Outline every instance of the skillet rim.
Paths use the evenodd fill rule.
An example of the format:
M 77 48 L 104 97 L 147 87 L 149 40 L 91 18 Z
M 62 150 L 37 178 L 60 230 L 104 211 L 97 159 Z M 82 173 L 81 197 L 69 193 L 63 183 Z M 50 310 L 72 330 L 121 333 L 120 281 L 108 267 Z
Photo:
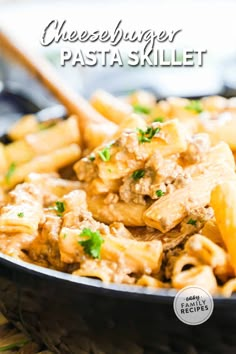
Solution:
M 46 279 L 68 284 L 72 286 L 77 286 L 81 291 L 85 291 L 99 295 L 107 295 L 115 297 L 130 298 L 130 300 L 134 299 L 146 302 L 165 303 L 173 303 L 177 290 L 173 289 L 160 289 L 158 290 L 146 287 L 137 286 L 137 285 L 116 284 L 112 283 L 108 284 L 104 283 L 100 280 L 86 277 L 77 276 L 52 269 L 29 263 L 25 261 L 13 258 L 0 252 L 0 263 L 14 271 L 19 271 L 31 275 Z M 215 305 L 236 305 L 236 294 L 228 298 L 218 295 L 213 297 Z

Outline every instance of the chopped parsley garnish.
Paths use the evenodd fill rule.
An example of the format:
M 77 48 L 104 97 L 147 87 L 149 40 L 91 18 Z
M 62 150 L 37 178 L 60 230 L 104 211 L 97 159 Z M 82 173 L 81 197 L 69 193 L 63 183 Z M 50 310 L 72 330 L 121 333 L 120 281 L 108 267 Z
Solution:
M 138 139 L 140 143 L 144 143 L 146 142 L 150 143 L 152 138 L 154 137 L 154 135 L 160 131 L 160 129 L 159 127 L 155 128 L 151 127 L 148 127 L 145 131 L 141 129 L 138 129 Z
M 23 218 L 24 217 L 24 213 L 23 212 L 19 212 L 17 215 L 18 217 Z
M 185 109 L 193 111 L 197 113 L 199 113 L 203 112 L 203 108 L 200 100 L 191 100 L 189 104 L 186 107 L 185 105 Z
M 57 212 L 57 216 L 60 216 L 61 217 L 63 212 L 65 211 L 65 207 L 63 202 L 57 201 L 54 203 L 57 205 L 48 208 L 51 210 L 55 210 Z
M 102 150 L 103 151 L 98 152 L 99 155 L 102 160 L 102 161 L 106 162 L 110 160 L 111 156 L 110 151 L 110 147 L 107 147 Z
M 134 106 L 133 104 L 133 109 L 135 113 L 139 113 L 148 114 L 152 111 L 151 110 L 149 107 L 137 104 L 135 104 Z
M 63 213 L 65 211 L 65 207 L 63 202 L 57 201 L 56 201 L 55 205 L 56 203 L 56 211 L 60 212 L 58 213 Z
M 165 195 L 165 192 L 159 189 L 160 190 L 158 190 L 155 192 L 157 197 L 160 197 Z
M 9 168 L 5 176 L 5 179 L 7 183 L 10 183 L 10 180 L 15 171 L 16 167 L 16 165 L 13 161 L 9 167 Z
M 188 224 L 192 224 L 190 225 L 196 226 L 197 222 L 198 221 L 193 219 L 191 218 L 190 218 L 187 223 Z
M 137 170 L 133 172 L 132 177 L 134 180 L 137 180 L 143 177 L 144 177 L 145 173 L 145 170 L 139 169 L 141 170 Z
M 67 235 L 65 232 L 63 235 L 63 239 L 64 239 L 68 236 Z
M 89 158 L 89 159 L 92 163 L 95 159 L 95 156 L 94 155 L 90 155 Z
M 79 236 L 81 237 L 85 237 L 86 239 L 78 242 L 83 248 L 85 253 L 94 258 L 100 258 L 101 247 L 104 242 L 104 240 L 101 236 L 99 231 L 94 232 L 90 229 L 88 228 L 84 228 L 80 234 Z
M 164 122 L 164 118 L 162 117 L 158 117 L 154 119 L 153 122 L 159 122 L 163 123 Z

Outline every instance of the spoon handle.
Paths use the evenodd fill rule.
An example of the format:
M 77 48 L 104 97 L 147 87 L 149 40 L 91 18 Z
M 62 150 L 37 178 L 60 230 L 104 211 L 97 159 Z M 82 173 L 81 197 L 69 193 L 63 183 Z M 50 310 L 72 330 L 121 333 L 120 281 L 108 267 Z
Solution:
M 64 105 L 68 113 L 77 115 L 82 137 L 86 145 L 86 140 L 89 140 L 88 132 L 85 130 L 88 124 L 93 125 L 93 129 L 99 132 L 101 131 L 101 126 L 106 126 L 106 130 L 112 133 L 116 130 L 116 125 L 105 118 L 101 115 L 81 96 L 76 92 L 64 81 L 60 77 L 51 65 L 45 59 L 34 53 L 24 48 L 18 43 L 7 33 L 0 29 L 0 48 L 3 53 L 15 60 L 20 64 L 35 78 L 57 98 L 60 103 Z

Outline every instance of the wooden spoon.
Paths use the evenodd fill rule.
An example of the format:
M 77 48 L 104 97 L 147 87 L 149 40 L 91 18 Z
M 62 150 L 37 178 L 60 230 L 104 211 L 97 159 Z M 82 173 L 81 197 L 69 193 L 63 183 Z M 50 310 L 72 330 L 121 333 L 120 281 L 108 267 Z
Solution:
M 45 59 L 21 46 L 20 44 L 13 40 L 11 36 L 2 30 L 0 30 L 0 48 L 4 55 L 12 58 L 20 64 L 57 98 L 60 103 L 64 105 L 68 112 L 77 116 L 83 142 L 86 147 L 93 148 L 100 144 L 114 135 L 117 130 L 117 125 L 109 121 L 95 110 L 84 98 L 74 91 L 59 76 L 52 66 Z

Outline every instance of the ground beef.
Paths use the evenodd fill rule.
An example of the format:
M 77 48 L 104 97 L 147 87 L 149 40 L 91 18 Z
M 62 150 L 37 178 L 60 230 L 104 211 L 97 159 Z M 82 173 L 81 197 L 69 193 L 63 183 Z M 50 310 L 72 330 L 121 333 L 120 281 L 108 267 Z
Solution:
M 156 184 L 164 182 L 168 184 L 169 183 L 173 182 L 177 176 L 182 174 L 183 172 L 183 168 L 178 164 L 176 156 L 173 158 L 164 158 L 157 152 L 155 152 L 148 161 L 145 166 L 147 168 L 151 168 L 154 172 L 155 170 L 155 182 Z
M 137 152 L 139 149 L 139 143 L 137 137 L 137 133 L 133 131 L 127 131 L 123 133 L 122 132 L 121 136 L 118 141 L 118 144 L 123 147 L 130 153 L 137 153 Z
M 37 238 L 33 241 L 29 248 L 28 253 L 30 258 L 34 261 L 39 264 L 47 264 L 47 266 L 52 267 L 58 270 L 66 271 L 66 264 L 60 260 L 60 254 L 58 245 L 58 241 L 59 233 L 61 225 L 61 218 L 51 215 L 47 215 L 45 223 L 41 227 L 39 231 Z
M 188 183 L 190 183 L 192 179 L 190 175 L 188 174 L 181 174 L 177 176 L 173 184 L 173 185 L 175 188 L 176 189 L 185 187 Z
M 132 177 L 129 177 L 124 179 L 124 181 L 119 190 L 119 195 L 121 200 L 127 203 L 133 202 L 138 204 L 142 204 L 145 205 L 146 203 L 144 196 L 147 191 L 147 195 L 149 194 L 151 182 L 149 178 L 148 177 L 140 178 L 138 182 L 134 181 Z M 144 191 L 144 193 L 141 192 Z
M 148 153 L 143 150 L 138 139 L 138 135 L 136 131 L 126 131 L 121 134 L 121 136 L 117 142 L 118 145 L 125 154 L 123 158 L 127 159 L 127 153 L 129 154 L 133 154 L 136 161 L 145 161 L 148 157 Z
M 92 162 L 94 161 L 90 161 L 89 158 L 84 158 L 80 160 L 77 162 L 74 168 L 77 175 L 79 181 L 90 182 L 95 178 L 97 177 L 97 170 L 96 165 Z
M 191 164 L 199 162 L 203 160 L 206 153 L 209 151 L 210 147 L 210 139 L 208 134 L 207 134 L 201 133 L 203 134 L 197 134 L 193 136 L 190 140 L 188 144 L 187 149 L 184 153 L 180 154 L 184 162 L 188 164 Z

